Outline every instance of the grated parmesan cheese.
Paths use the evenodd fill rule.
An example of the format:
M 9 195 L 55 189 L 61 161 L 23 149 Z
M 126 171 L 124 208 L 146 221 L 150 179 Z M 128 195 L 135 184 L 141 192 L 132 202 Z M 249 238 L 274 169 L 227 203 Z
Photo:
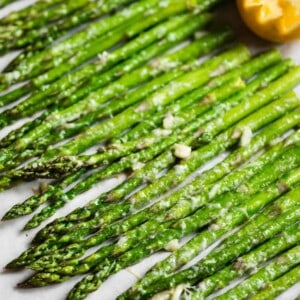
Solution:
M 106 64 L 109 58 L 109 53 L 106 51 L 105 51 L 100 54 L 98 56 L 99 59 L 102 64 Z
M 145 164 L 141 162 L 135 162 L 132 166 L 132 170 L 135 171 L 141 169 L 145 166 Z
M 169 129 L 173 127 L 174 121 L 175 119 L 173 115 L 169 113 L 165 116 L 165 117 L 163 121 L 163 126 L 165 129 Z
M 175 240 L 172 240 L 166 245 L 164 249 L 167 251 L 172 252 L 173 252 L 179 249 L 180 247 L 180 245 L 178 239 L 173 239 Z
M 248 146 L 250 144 L 253 134 L 251 128 L 246 126 L 246 127 L 243 128 L 242 131 L 240 142 L 240 146 L 245 147 L 243 146 Z
M 175 151 L 174 153 L 176 157 L 183 159 L 185 159 L 190 157 L 192 151 L 191 147 L 187 146 L 183 144 L 176 144 L 175 147 Z

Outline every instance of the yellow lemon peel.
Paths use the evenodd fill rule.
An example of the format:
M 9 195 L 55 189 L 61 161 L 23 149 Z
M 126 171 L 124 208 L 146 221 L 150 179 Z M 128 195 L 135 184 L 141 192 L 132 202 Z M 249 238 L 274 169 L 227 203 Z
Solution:
M 275 42 L 283 42 L 298 39 L 300 38 L 300 0 L 237 0 L 238 7 L 241 15 L 247 26 L 254 32 L 262 38 Z

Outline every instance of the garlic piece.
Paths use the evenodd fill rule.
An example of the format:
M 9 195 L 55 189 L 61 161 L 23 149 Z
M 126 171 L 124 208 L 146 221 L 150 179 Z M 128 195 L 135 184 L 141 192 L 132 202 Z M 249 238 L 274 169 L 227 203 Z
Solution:
M 175 153 L 174 151 L 175 156 L 182 159 L 186 159 L 186 158 L 190 157 L 192 150 L 192 148 L 183 144 L 176 144 L 175 147 Z

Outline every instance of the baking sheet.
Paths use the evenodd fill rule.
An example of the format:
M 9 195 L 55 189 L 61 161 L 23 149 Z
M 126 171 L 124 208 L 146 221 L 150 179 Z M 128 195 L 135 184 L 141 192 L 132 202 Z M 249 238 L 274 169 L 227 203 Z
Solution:
M 0 273 L 0 300 L 57 300 L 64 299 L 68 292 L 81 277 L 79 276 L 59 285 L 37 289 L 25 290 L 16 289 L 15 285 L 23 280 L 31 274 L 31 271 L 21 272 L 8 272 L 4 271 Z M 218 14 L 218 21 L 221 24 L 231 24 L 236 30 L 238 34 L 238 40 L 245 43 L 255 52 L 274 46 L 280 49 L 281 53 L 286 57 L 291 57 L 298 63 L 300 63 L 300 42 L 291 43 L 280 46 L 272 45 L 256 38 L 244 27 L 233 4 L 226 5 L 226 7 L 222 6 L 222 10 Z M 37 231 L 21 232 L 22 227 L 32 216 L 28 216 L 14 221 L 0 223 L 0 266 L 1 268 L 27 248 L 28 244 Z M 96 299 L 107 300 L 111 300 L 115 299 L 117 295 L 129 288 L 137 279 L 133 273 L 142 275 L 157 261 L 166 257 L 166 253 L 160 253 L 152 256 L 131 268 L 134 272 L 124 270 L 109 278 L 96 293 L 91 294 L 88 298 L 90 300 Z M 24 200 L 32 195 L 32 188 L 37 187 L 39 182 L 20 184 L 13 189 L 4 192 L 0 194 L 0 211 L 1 215 L 8 210 L 11 206 Z M 60 210 L 58 214 L 51 218 L 49 222 L 54 219 L 69 212 L 75 207 L 79 206 L 103 192 L 112 187 L 123 178 L 118 178 L 99 183 L 95 188 L 77 198 Z M 300 282 L 277 299 L 280 300 L 294 300 L 300 293 Z M 11 10 L 18 9 L 35 1 L 33 0 L 23 0 L 11 5 L 7 8 L 0 11 L 0 18 Z M 2 69 L 15 54 L 11 54 L 4 57 L 0 58 L 0 71 Z M 6 135 L 7 129 L 0 132 L 0 137 Z M 300 86 L 297 90 L 300 97 Z

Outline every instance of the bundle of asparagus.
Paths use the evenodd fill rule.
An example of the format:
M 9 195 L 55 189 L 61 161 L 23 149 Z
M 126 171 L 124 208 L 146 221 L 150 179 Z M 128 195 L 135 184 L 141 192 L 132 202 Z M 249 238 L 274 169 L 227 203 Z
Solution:
M 23 120 L 23 124 L 8 133 L 0 142 L 0 190 L 4 191 L 24 181 L 45 178 L 52 181 L 41 186 L 39 193 L 14 206 L 3 215 L 3 220 L 10 220 L 36 212 L 25 226 L 25 230 L 38 227 L 79 195 L 90 190 L 102 180 L 125 174 L 125 179 L 112 189 L 96 196 L 91 201 L 56 219 L 39 230 L 30 247 L 7 265 L 8 269 L 28 268 L 36 271 L 31 277 L 19 284 L 20 288 L 40 287 L 63 282 L 79 274 L 87 274 L 69 293 L 67 299 L 83 299 L 98 289 L 108 277 L 160 251 L 172 252 L 167 258 L 157 263 L 133 286 L 118 299 L 203 299 L 239 279 L 241 283 L 217 294 L 216 299 L 271 299 L 299 281 L 300 171 L 300 100 L 292 90 L 300 81 L 300 68 L 289 59 L 283 59 L 277 50 L 271 50 L 252 56 L 246 46 L 232 43 L 234 32 L 230 29 L 208 29 L 213 20 L 212 14 L 206 12 L 222 0 L 170 1 L 146 0 L 82 1 L 40 0 L 22 10 L 11 13 L 0 21 L 0 37 L 3 53 L 15 49 L 24 49 L 6 68 L 0 76 L 1 89 L 5 90 L 0 97 L 0 123 L 2 129 Z M 195 262 L 200 253 L 219 240 L 219 244 L 206 256 Z M 76 26 L 76 30 L 65 36 L 66 32 Z M 12 84 L 26 82 L 15 89 Z M 0 0 L 0 6 L 10 2 Z

